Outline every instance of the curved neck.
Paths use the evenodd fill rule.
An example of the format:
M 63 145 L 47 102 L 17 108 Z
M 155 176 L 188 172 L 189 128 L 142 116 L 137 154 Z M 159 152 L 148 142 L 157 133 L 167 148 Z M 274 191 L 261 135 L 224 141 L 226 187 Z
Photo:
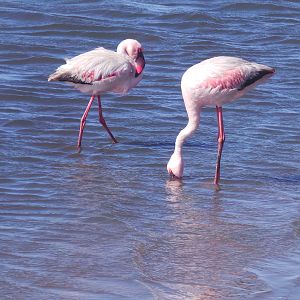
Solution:
M 127 55 L 128 57 L 128 54 L 125 48 L 125 46 L 123 42 L 122 42 L 118 45 L 117 50 L 116 52 L 120 54 Z
M 188 113 L 189 119 L 187 126 L 181 130 L 178 135 L 176 139 L 175 145 L 174 154 L 181 156 L 182 156 L 182 151 L 183 145 L 186 139 L 192 135 L 197 129 L 199 125 L 200 119 L 200 109 L 199 111 L 189 114 Z

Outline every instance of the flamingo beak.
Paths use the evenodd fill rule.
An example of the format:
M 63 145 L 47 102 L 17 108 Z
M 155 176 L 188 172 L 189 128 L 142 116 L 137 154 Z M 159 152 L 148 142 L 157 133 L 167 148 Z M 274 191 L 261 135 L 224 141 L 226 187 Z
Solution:
M 135 77 L 138 77 L 142 72 L 144 68 L 146 63 L 145 60 L 142 50 L 141 49 L 138 53 L 138 55 L 135 61 L 136 63 L 136 72 Z
M 175 175 L 174 174 L 170 168 L 167 168 L 167 170 L 169 174 L 171 179 L 180 179 L 180 177 L 178 177 Z
M 174 176 L 174 175 L 171 169 L 169 168 L 167 168 L 167 170 L 170 176 Z

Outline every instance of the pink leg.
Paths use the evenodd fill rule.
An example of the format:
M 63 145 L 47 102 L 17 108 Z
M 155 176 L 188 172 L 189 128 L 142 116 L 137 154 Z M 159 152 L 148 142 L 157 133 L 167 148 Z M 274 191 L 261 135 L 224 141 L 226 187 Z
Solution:
M 223 145 L 225 141 L 225 133 L 224 129 L 222 111 L 222 107 L 220 107 L 216 106 L 217 117 L 218 123 L 218 150 L 216 166 L 216 171 L 214 180 L 214 184 L 218 185 L 220 178 L 220 165 L 222 153 Z
M 106 130 L 110 136 L 113 142 L 113 143 L 117 143 L 117 141 L 111 132 L 107 125 L 102 113 L 102 109 L 100 97 L 98 94 L 98 105 L 99 117 L 99 121 L 103 126 Z
M 96 96 L 92 95 L 87 106 L 85 111 L 81 119 L 80 123 L 80 127 L 78 141 L 77 145 L 78 151 L 79 153 L 81 150 L 81 144 L 83 133 L 83 132 L 86 122 L 87 117 L 93 101 L 95 97 Z

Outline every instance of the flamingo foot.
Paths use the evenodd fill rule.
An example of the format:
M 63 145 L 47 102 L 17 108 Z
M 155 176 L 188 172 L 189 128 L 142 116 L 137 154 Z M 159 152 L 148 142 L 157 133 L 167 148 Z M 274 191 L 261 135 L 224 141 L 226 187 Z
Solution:
M 220 186 L 219 185 L 219 183 L 220 175 L 217 175 L 217 173 L 214 179 L 214 185 Z
M 112 144 L 117 144 L 118 142 L 113 136 L 112 139 Z
M 221 189 L 220 185 L 219 184 L 214 182 L 215 191 L 220 191 Z

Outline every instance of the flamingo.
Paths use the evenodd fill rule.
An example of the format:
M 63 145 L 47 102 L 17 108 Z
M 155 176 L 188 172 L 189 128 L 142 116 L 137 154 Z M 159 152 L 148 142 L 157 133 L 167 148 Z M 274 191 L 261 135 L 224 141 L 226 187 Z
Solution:
M 80 121 L 79 135 L 77 144 L 78 152 L 80 152 L 83 132 L 89 112 L 96 95 L 98 99 L 98 106 L 99 120 L 111 138 L 113 143 L 117 143 L 117 141 L 108 127 L 103 116 L 100 95 L 105 92 L 113 92 L 122 94 L 126 94 L 129 90 L 137 85 L 142 78 L 145 62 L 142 45 L 138 41 L 131 39 L 126 39 L 119 44 L 116 52 L 100 47 L 88 52 L 81 54 L 70 59 L 66 59 L 66 63 L 57 68 L 55 72 L 49 76 L 48 81 L 64 81 L 70 83 L 76 88 L 85 93 L 89 93 L 91 97 Z
M 212 105 L 216 107 L 218 130 L 218 143 L 216 167 L 214 182 L 215 186 L 219 184 L 220 176 L 220 165 L 223 146 L 225 139 L 225 134 L 223 122 L 222 107 L 223 105 L 238 99 L 251 89 L 260 84 L 270 77 L 275 73 L 275 69 L 268 66 L 247 61 L 241 58 L 225 56 L 220 56 L 207 59 L 191 67 L 183 74 L 181 82 L 181 89 L 188 117 L 188 122 L 185 128 L 180 131 L 176 139 L 174 151 L 167 165 L 167 170 L 171 177 L 177 178 L 181 178 L 183 174 L 184 166 L 182 151 L 183 145 L 186 139 L 192 135 L 198 128 L 200 120 L 200 114 L 203 107 Z

